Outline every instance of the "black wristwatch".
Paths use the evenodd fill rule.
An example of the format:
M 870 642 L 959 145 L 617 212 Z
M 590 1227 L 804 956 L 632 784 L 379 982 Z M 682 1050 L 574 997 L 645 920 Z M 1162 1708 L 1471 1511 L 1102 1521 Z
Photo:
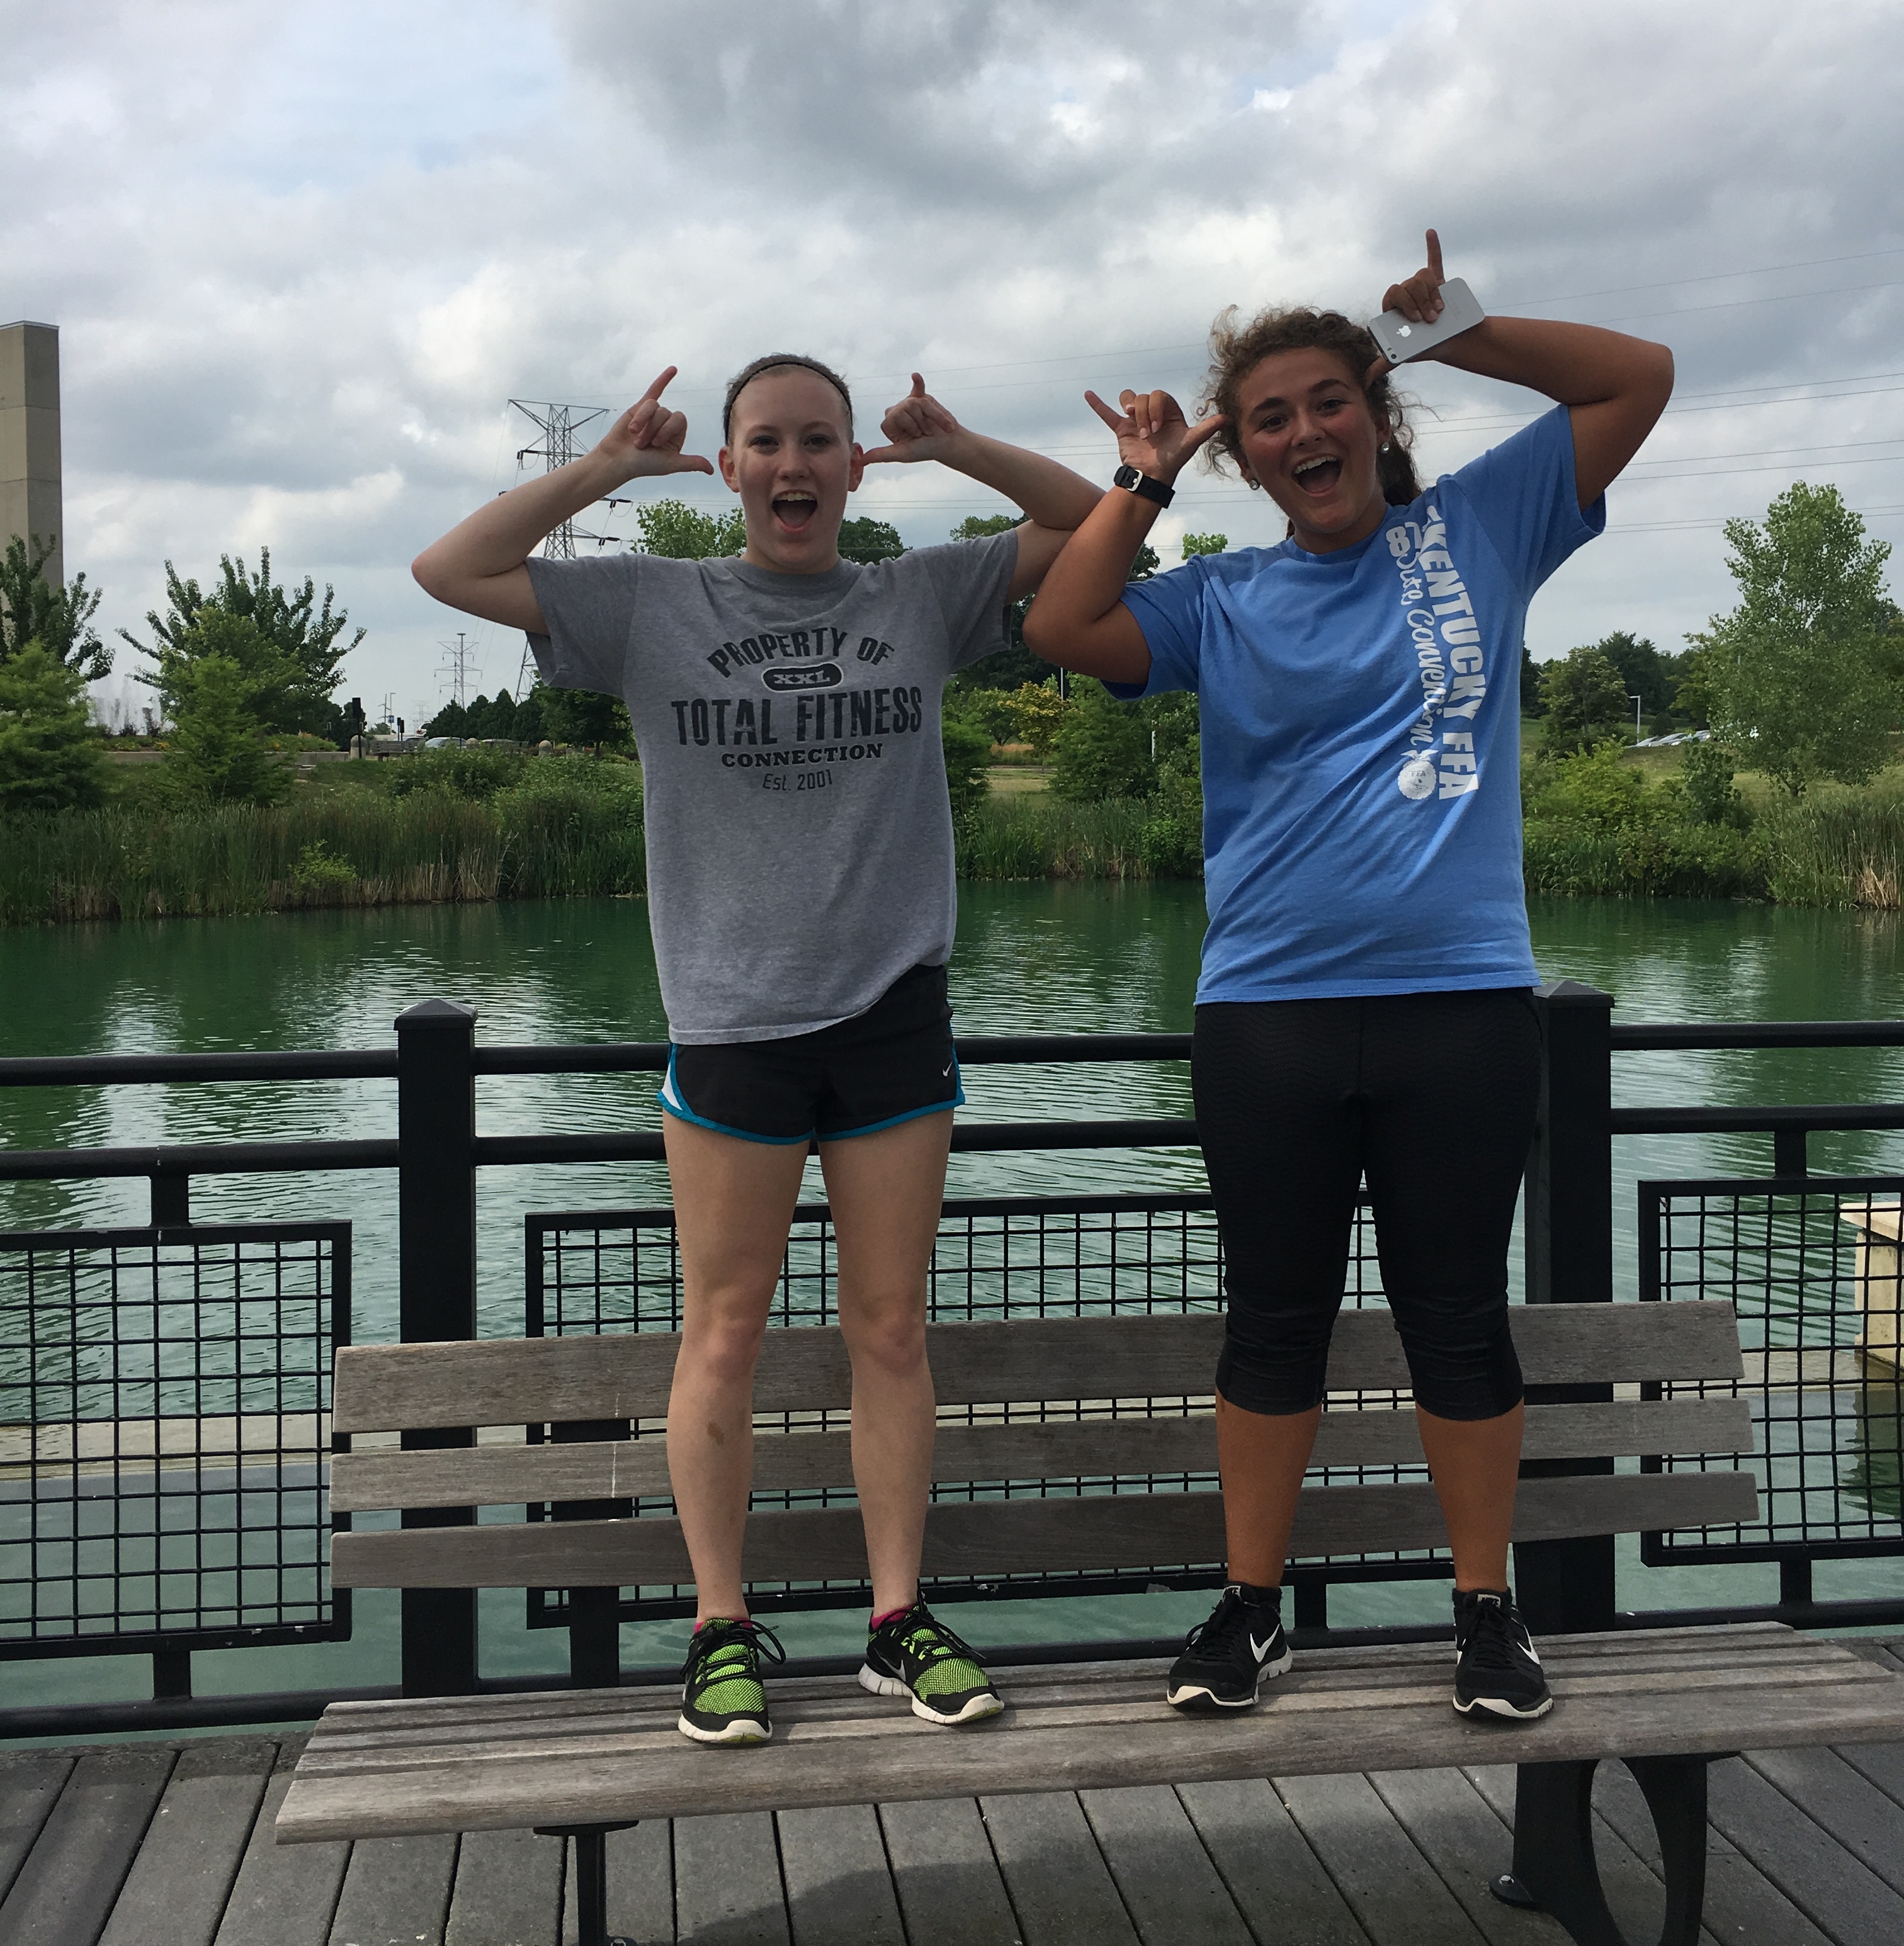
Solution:
M 1127 464 L 1119 466 L 1113 475 L 1113 484 L 1165 508 L 1174 499 L 1174 489 L 1169 484 L 1153 477 L 1144 474 L 1137 467 Z

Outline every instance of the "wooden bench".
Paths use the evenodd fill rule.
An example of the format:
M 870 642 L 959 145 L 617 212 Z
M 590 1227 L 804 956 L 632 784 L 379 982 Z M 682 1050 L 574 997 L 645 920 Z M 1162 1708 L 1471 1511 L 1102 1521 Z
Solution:
M 308 1743 L 276 1824 L 280 1843 L 530 1826 L 573 1836 L 583 1946 L 604 1940 L 605 1832 L 645 1818 L 962 1796 L 1512 1762 L 1519 1765 L 1513 1873 L 1497 1889 L 1538 1901 L 1585 1946 L 1618 1946 L 1593 1861 L 1588 1805 L 1596 1763 L 1625 1759 L 1654 1809 L 1664 1860 L 1668 1943 L 1696 1938 L 1705 1881 L 1706 1762 L 1738 1749 L 1904 1738 L 1904 1682 L 1835 1644 L 1770 1625 L 1548 1638 L 1541 1645 L 1556 1706 L 1539 1722 L 1510 1728 L 1461 1718 L 1451 1709 L 1451 1648 L 1394 1647 L 1303 1653 L 1256 1710 L 1222 1720 L 1181 1716 L 1165 1704 L 1161 1661 L 997 1669 L 1005 1714 L 972 1731 L 938 1730 L 841 1677 L 775 1681 L 771 1744 L 714 1752 L 680 1737 L 672 1685 L 332 1705 Z M 992 1421 L 941 1426 L 935 1478 L 982 1484 L 992 1497 L 935 1502 L 926 1524 L 925 1578 L 1207 1568 L 1224 1557 L 1220 1495 L 1213 1490 L 1115 1491 L 1119 1477 L 1213 1474 L 1216 1442 L 1208 1395 L 1223 1321 L 1209 1312 L 933 1325 L 929 1348 L 941 1408 L 990 1408 Z M 628 1430 L 664 1416 L 677 1339 L 656 1333 L 343 1349 L 337 1356 L 333 1423 L 345 1435 L 508 1427 L 515 1441 L 432 1450 L 357 1450 L 333 1460 L 332 1505 L 340 1511 L 598 1506 L 668 1493 L 663 1441 Z M 1529 1406 L 1528 1460 L 1724 1455 L 1717 1469 L 1527 1478 L 1517 1500 L 1516 1539 L 1530 1541 L 1751 1520 L 1756 1483 L 1732 1461 L 1753 1436 L 1743 1400 L 1671 1397 L 1673 1382 L 1739 1377 L 1743 1368 L 1732 1305 L 1699 1302 L 1518 1309 L 1514 1334 L 1530 1386 L 1665 1384 L 1665 1397 Z M 691 1578 L 678 1521 L 648 1515 L 338 1533 L 332 1573 L 338 1586 L 618 1589 Z M 1355 1394 L 1406 1392 L 1406 1367 L 1385 1313 L 1344 1312 L 1336 1332 L 1317 1466 L 1389 1468 L 1422 1461 L 1412 1410 L 1361 1407 Z M 1436 1547 L 1445 1537 L 1431 1486 L 1416 1482 L 1315 1485 L 1304 1491 L 1294 1541 L 1298 1558 Z M 856 1507 L 753 1512 L 744 1560 L 753 1582 L 862 1580 L 867 1567 Z M 770 1330 L 756 1385 L 758 1413 L 814 1413 L 848 1405 L 851 1373 L 836 1331 Z M 798 1429 L 756 1438 L 756 1487 L 763 1491 L 851 1486 L 848 1433 Z M 1157 1416 L 1111 1418 L 1109 1402 L 1155 1402 Z M 530 1426 L 570 1436 L 515 1444 Z

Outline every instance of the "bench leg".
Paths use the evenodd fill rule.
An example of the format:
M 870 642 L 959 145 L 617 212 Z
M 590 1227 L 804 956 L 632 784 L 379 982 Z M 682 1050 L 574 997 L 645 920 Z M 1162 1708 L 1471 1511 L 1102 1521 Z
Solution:
M 1630 1946 L 1605 1901 L 1593 1845 L 1591 1792 L 1596 1761 L 1519 1765 L 1512 1872 L 1492 1880 L 1490 1889 L 1505 1903 L 1547 1910 L 1580 1946 Z M 1658 1946 L 1695 1946 L 1698 1934 L 1705 1886 L 1707 1756 L 1632 1759 L 1628 1764 L 1652 1812 L 1661 1848 L 1667 1907 Z
M 628 1822 L 593 1825 L 535 1827 L 538 1835 L 563 1836 L 573 1843 L 576 1864 L 577 1946 L 636 1946 L 624 1935 L 610 1935 L 607 1929 L 607 1882 L 605 1841 L 609 1833 L 632 1827 Z

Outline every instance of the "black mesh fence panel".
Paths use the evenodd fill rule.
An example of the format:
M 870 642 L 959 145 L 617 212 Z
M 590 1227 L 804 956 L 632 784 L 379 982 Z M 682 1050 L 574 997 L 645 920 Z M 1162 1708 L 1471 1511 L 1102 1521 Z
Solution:
M 1219 1309 L 1222 1253 L 1208 1199 L 1161 1194 L 955 1200 L 947 1203 L 928 1274 L 929 1316 L 933 1322 Z M 531 1214 L 526 1220 L 527 1330 L 533 1335 L 679 1328 L 681 1262 L 669 1209 Z M 836 1320 L 835 1239 L 824 1206 L 803 1206 L 796 1214 L 769 1327 L 829 1325 Z M 942 1426 L 1207 1413 L 1213 1401 L 1204 1396 L 941 1407 Z M 1142 1473 L 1072 1480 L 941 1483 L 932 1489 L 935 1500 L 1215 1489 L 1216 1475 Z M 1151 1578 L 1210 1578 L 1220 1563 L 1161 1563 L 1151 1574 L 1049 1574 L 933 1583 L 940 1592 L 1006 1595 L 1037 1588 L 1096 1592 L 1146 1585 Z M 1371 1221 L 1358 1209 L 1352 1234 L 1346 1304 L 1354 1308 L 1383 1305 Z M 1386 1579 L 1443 1571 L 1439 1555 L 1333 1558 L 1325 1566 L 1330 1579 Z M 749 1598 L 762 1606 L 813 1605 L 862 1598 L 863 1585 L 750 1585 Z M 852 1505 L 849 1488 L 754 1493 L 756 1509 Z M 757 1431 L 844 1429 L 848 1413 L 757 1414 Z M 1424 1469 L 1318 1469 L 1311 1478 L 1336 1484 L 1425 1478 Z M 653 1587 L 624 1606 L 629 1615 L 675 1613 L 692 1598 L 685 1587 Z M 538 1590 L 530 1601 L 531 1622 L 546 1626 L 564 1618 L 559 1595 Z M 1405 1404 L 1406 1395 L 1358 1394 L 1369 1407 Z M 671 1512 L 669 1500 L 640 1501 L 637 1513 Z M 635 1422 L 634 1437 L 661 1437 L 658 1421 Z
M 1728 1298 L 1736 1305 L 1745 1359 L 1742 1379 L 1648 1388 L 1651 1396 L 1740 1396 L 1750 1401 L 1754 1422 L 1753 1467 L 1760 1483 L 1760 1515 L 1756 1523 L 1644 1536 L 1642 1557 L 1649 1564 L 1882 1555 L 1904 1551 L 1904 1487 L 1899 1484 L 1904 1422 L 1900 1405 L 1899 1231 L 1904 1178 L 1816 1177 L 1800 1189 L 1750 1179 L 1643 1182 L 1639 1185 L 1643 1299 Z M 1731 1468 L 1729 1455 L 1647 1461 L 1677 1470 Z
M 348 1611 L 331 1595 L 325 1563 L 329 1518 L 324 1480 L 332 1351 L 348 1330 L 350 1226 L 311 1224 L 0 1234 L 0 1657 L 308 1641 L 348 1634 Z

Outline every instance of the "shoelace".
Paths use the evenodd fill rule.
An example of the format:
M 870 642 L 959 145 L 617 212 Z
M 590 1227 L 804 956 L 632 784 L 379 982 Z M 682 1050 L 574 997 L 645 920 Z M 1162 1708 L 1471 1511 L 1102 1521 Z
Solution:
M 752 1620 L 712 1621 L 695 1632 L 683 1670 L 683 1682 L 691 1679 L 698 1663 L 701 1670 L 700 1686 L 743 1673 L 740 1670 L 721 1670 L 717 1667 L 725 1659 L 738 1652 L 743 1664 L 751 1655 L 762 1655 L 770 1664 L 784 1664 L 787 1658 L 783 1646 L 771 1629 Z
M 927 1614 L 904 1631 L 901 1638 L 906 1648 L 922 1663 L 922 1672 L 945 1660 L 961 1658 L 977 1663 L 978 1659 L 972 1648 L 954 1632 Z
M 1194 1626 L 1186 1635 L 1184 1645 L 1188 1650 L 1221 1651 L 1230 1646 L 1238 1632 L 1251 1626 L 1250 1608 L 1234 1589 L 1226 1588 L 1216 1610 L 1204 1622 Z M 1266 1611 L 1273 1627 L 1279 1622 L 1278 1611 L 1272 1608 Z
M 1508 1604 L 1498 1602 L 1477 1602 L 1467 1610 L 1457 1642 L 1457 1650 L 1462 1655 L 1471 1655 L 1476 1665 L 1496 1670 L 1512 1670 L 1516 1666 L 1515 1651 L 1518 1646 L 1514 1639 Z

